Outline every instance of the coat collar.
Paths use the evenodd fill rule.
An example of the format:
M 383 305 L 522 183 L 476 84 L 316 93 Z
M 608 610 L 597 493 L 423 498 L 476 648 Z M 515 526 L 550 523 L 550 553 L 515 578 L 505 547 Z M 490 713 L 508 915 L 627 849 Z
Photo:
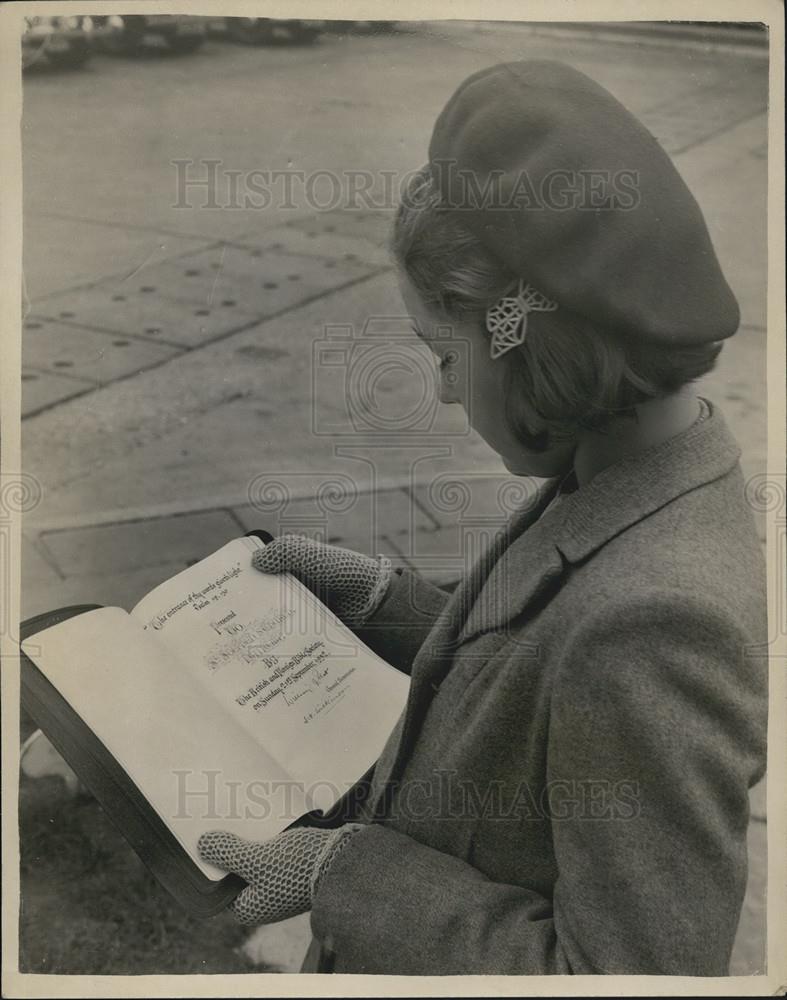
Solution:
M 498 532 L 486 551 L 465 576 L 451 596 L 433 628 L 421 647 L 412 668 L 412 678 L 406 709 L 401 720 L 396 751 L 385 776 L 381 777 L 378 794 L 373 807 L 374 815 L 379 818 L 385 814 L 387 789 L 392 778 L 397 772 L 421 724 L 433 694 L 442 679 L 451 667 L 455 650 L 464 638 L 463 628 L 473 615 L 479 616 L 482 629 L 489 615 L 480 617 L 479 600 L 487 591 L 486 584 L 496 563 L 504 556 L 512 539 L 518 536 L 536 520 L 553 495 L 558 485 L 557 480 L 549 480 L 532 495 L 526 508 L 515 513 L 506 527 Z
M 604 469 L 587 484 L 561 498 L 555 506 L 539 516 L 557 490 L 557 481 L 549 480 L 540 491 L 538 501 L 512 518 L 506 532 L 474 573 L 477 595 L 459 635 L 460 644 L 483 632 L 498 631 L 532 603 L 555 586 L 569 564 L 579 563 L 620 533 L 682 495 L 728 473 L 738 461 L 741 452 L 719 410 L 708 401 L 709 415 L 672 439 Z

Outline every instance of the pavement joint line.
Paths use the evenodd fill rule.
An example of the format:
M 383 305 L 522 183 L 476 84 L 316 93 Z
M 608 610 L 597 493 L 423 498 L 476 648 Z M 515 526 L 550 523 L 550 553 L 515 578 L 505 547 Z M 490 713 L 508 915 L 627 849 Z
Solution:
M 143 333 L 130 333 L 108 327 L 81 321 L 80 322 L 41 312 L 30 312 L 26 318 L 33 319 L 42 319 L 52 322 L 56 322 L 64 326 L 86 330 L 93 332 L 140 341 L 145 343 L 161 345 L 174 348 L 183 353 L 187 353 L 192 350 L 198 349 L 201 345 L 188 346 L 165 338 L 150 336 Z M 226 332 L 230 334 L 238 331 L 234 329 Z M 47 368 L 36 370 L 48 372 Z M 30 365 L 25 365 L 26 368 L 34 368 Z
M 329 255 L 299 250 L 297 252 L 293 251 L 280 251 L 288 256 L 293 256 L 304 257 L 311 260 L 333 260 L 341 263 L 342 258 Z M 238 241 L 227 244 L 240 249 L 254 249 L 256 245 L 252 242 Z M 344 237 L 348 239 L 363 240 L 363 237 Z M 380 265 L 389 269 L 393 266 L 393 262 L 391 265 Z M 377 247 L 377 243 L 372 245 Z M 328 234 L 331 235 L 340 235 L 338 234 Z M 367 240 L 365 242 L 372 242 Z
M 443 526 L 434 515 L 418 498 L 417 492 L 411 491 L 411 496 L 413 503 L 431 522 L 434 526 L 434 530 L 440 530 Z
M 30 218 L 49 218 L 80 223 L 124 230 L 130 230 L 158 234 L 175 238 L 193 240 L 212 241 L 216 237 L 205 234 L 190 234 L 168 229 L 125 222 L 116 222 L 78 215 L 74 215 L 46 210 L 32 210 L 27 213 Z
M 738 118 L 723 125 L 694 141 L 676 150 L 671 151 L 669 155 L 675 157 L 685 154 L 737 127 L 737 126 L 767 113 L 767 105 L 745 114 Z
M 620 44 L 629 45 L 633 43 L 656 44 L 671 46 L 684 40 L 663 37 L 658 39 L 635 32 L 629 37 L 624 37 L 624 32 L 611 32 L 611 39 L 592 29 L 573 32 L 562 27 L 550 25 L 543 28 L 519 22 L 512 22 L 535 36 L 542 34 L 549 36 L 554 26 L 555 33 L 562 37 L 572 36 L 584 41 L 610 41 Z M 739 117 L 723 124 L 709 133 L 674 150 L 668 150 L 668 155 L 675 157 L 690 151 L 712 140 L 743 123 L 767 112 L 767 104 L 752 111 L 747 111 Z M 686 47 L 699 48 L 710 53 L 718 51 L 728 51 L 734 47 L 728 43 L 699 43 L 689 40 Z M 767 42 L 759 45 L 751 44 L 752 53 L 746 45 L 746 54 L 753 54 L 757 58 L 767 58 L 769 50 Z M 673 105 L 678 98 L 669 97 L 648 108 L 646 113 L 653 113 Z M 693 97 L 695 93 L 691 91 L 678 96 Z M 441 35 L 440 39 L 450 45 L 450 39 Z M 441 22 L 430 22 L 437 25 Z
M 308 261 L 316 260 L 323 261 L 333 261 L 340 264 L 343 263 L 342 255 L 338 256 L 327 254 L 320 254 L 305 252 L 299 249 L 295 251 L 286 249 L 278 249 L 274 251 L 272 249 L 267 252 L 275 256 L 281 256 L 289 258 L 303 258 Z M 253 242 L 231 242 L 223 245 L 239 249 L 247 250 L 250 249 L 258 249 Z M 372 266 L 390 269 L 394 264 L 367 265 L 360 261 L 363 266 Z M 180 301 L 175 298 L 170 301 Z
M 130 276 L 140 273 L 139 269 L 130 272 L 126 269 L 122 271 L 109 273 L 98 278 L 46 293 L 27 303 L 32 307 L 41 302 L 46 302 L 54 298 L 74 292 L 90 290 L 111 282 L 116 279 L 128 280 Z M 226 244 L 226 240 L 214 240 L 200 246 L 192 247 L 187 250 L 156 262 L 158 264 L 169 263 L 196 255 L 206 250 L 217 249 Z
M 51 410 L 81 397 L 89 393 L 96 392 L 139 375 L 157 368 L 175 358 L 181 358 L 184 354 L 188 353 L 187 349 L 181 349 L 180 353 L 171 356 L 141 367 L 104 382 L 95 382 L 85 387 L 84 391 L 77 393 L 65 399 L 55 400 L 30 411 L 22 415 L 21 419 L 25 420 Z
M 245 533 L 247 529 L 245 527 L 241 520 L 238 516 L 234 507 L 230 507 L 228 508 L 220 508 L 220 510 L 225 511 L 236 524 L 238 527 L 241 533 Z
M 170 520 L 214 513 L 222 513 L 231 515 L 233 519 L 243 531 L 243 526 L 236 516 L 232 514 L 230 507 L 220 506 L 213 506 L 209 508 L 194 510 L 183 510 L 175 511 L 163 516 L 158 515 L 148 516 L 138 515 L 100 522 L 95 520 L 88 523 L 53 527 L 42 526 L 36 529 L 35 535 L 40 539 L 45 535 L 51 535 L 69 533 L 73 531 L 92 530 L 92 529 L 142 523 L 155 520 Z
M 146 564 L 139 569 L 153 569 L 160 566 L 166 566 L 185 562 L 181 559 L 164 558 L 163 555 L 161 559 Z M 56 569 L 61 581 L 77 580 L 81 577 L 93 575 L 77 572 L 69 572 L 58 567 Z M 120 568 L 117 570 L 118 576 L 124 572 L 134 572 L 134 569 L 127 569 Z M 46 542 L 39 538 L 39 549 L 46 547 Z M 47 550 L 48 559 L 49 563 L 55 556 Z M 193 565 L 197 560 L 192 560 L 186 563 L 186 566 Z
M 78 383 L 83 383 L 87 382 L 91 385 L 85 388 L 97 388 L 102 384 L 93 379 L 85 375 L 79 376 L 67 371 L 58 369 L 57 375 Z M 22 367 L 24 371 L 36 372 L 37 374 L 48 375 L 56 374 L 49 369 L 43 368 L 39 366 L 23 362 Z
M 21 530 L 26 537 L 92 528 L 216 512 L 232 512 L 236 509 L 255 506 L 247 493 L 201 498 L 184 506 L 182 500 L 140 508 L 118 509 L 92 513 L 86 518 L 83 514 L 65 515 L 57 518 L 36 523 L 32 513 L 27 514 Z M 419 503 L 413 487 L 417 486 L 410 477 L 391 476 L 382 478 L 372 486 L 357 487 L 357 495 L 361 497 L 373 494 L 404 492 L 424 512 L 423 505 Z M 291 493 L 288 500 L 297 501 L 315 498 L 316 494 L 313 488 L 296 488 Z M 498 481 L 501 474 L 491 472 L 478 478 L 483 480 Z M 265 512 L 260 510 L 260 516 L 264 518 Z M 32 530 L 27 527 L 27 523 L 31 524 Z
M 129 273 L 125 270 L 110 273 L 91 280 L 49 292 L 28 301 L 31 308 L 40 302 L 45 302 L 62 295 L 78 291 L 88 290 L 110 282 L 115 279 L 127 280 Z M 205 243 L 196 247 L 190 247 L 182 252 L 174 254 L 156 262 L 158 264 L 169 263 L 194 256 L 206 250 L 219 249 L 224 246 L 230 246 L 237 245 L 234 240 L 207 238 Z M 265 233 L 285 226 L 292 225 L 309 220 L 314 216 L 314 210 L 285 221 L 278 220 L 259 230 L 259 238 L 264 237 Z M 325 214 L 334 211 L 342 211 L 340 208 L 331 210 L 317 210 Z M 135 270 L 132 274 L 140 273 Z M 131 225 L 125 228 L 134 228 Z
M 88 386 L 84 391 L 73 395 L 64 400 L 54 400 L 24 414 L 21 419 L 25 420 L 49 411 L 91 392 L 98 391 L 163 366 L 174 360 L 178 360 L 189 354 L 256 327 L 261 326 L 286 314 L 309 305 L 315 302 L 391 271 L 393 265 L 386 265 L 372 269 L 369 273 L 349 280 L 326 290 L 322 290 L 308 296 L 296 303 L 281 309 L 264 317 L 256 317 L 235 329 L 218 334 L 197 345 L 180 347 L 180 352 L 141 367 L 100 384 Z M 111 331 L 116 335 L 128 336 L 117 331 Z M 109 332 L 105 330 L 96 332 Z
M 98 384 L 87 384 L 84 389 L 69 396 L 65 399 L 61 400 L 56 400 L 51 403 L 45 404 L 26 413 L 20 415 L 20 420 L 25 420 L 39 415 L 67 402 L 78 399 L 103 387 Z
M 716 82 L 712 86 L 704 85 L 699 91 L 698 88 L 682 90 L 649 106 L 642 112 L 642 116 L 673 110 L 677 107 L 681 109 L 682 114 L 686 105 L 691 103 L 698 96 L 705 96 L 718 92 L 720 88 Z M 751 114 L 747 110 L 746 115 Z
M 40 537 L 28 538 L 27 539 L 37 553 L 62 582 L 67 579 L 66 575 L 57 563 L 54 556 Z

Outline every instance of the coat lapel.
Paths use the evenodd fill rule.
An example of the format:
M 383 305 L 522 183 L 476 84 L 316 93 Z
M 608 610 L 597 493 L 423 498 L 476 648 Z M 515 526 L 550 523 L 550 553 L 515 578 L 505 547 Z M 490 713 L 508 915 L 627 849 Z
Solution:
M 682 495 L 728 474 L 739 461 L 740 449 L 719 410 L 706 400 L 711 414 L 681 434 L 653 448 L 622 460 L 602 471 L 587 484 L 566 499 L 563 521 L 557 543 L 564 556 L 572 563 L 580 562 L 620 533 Z
M 456 648 L 462 640 L 461 635 L 469 610 L 474 607 L 492 568 L 507 549 L 513 539 L 519 536 L 537 519 L 554 494 L 558 480 L 549 480 L 539 490 L 527 508 L 516 513 L 505 527 L 496 534 L 488 548 L 477 560 L 453 593 L 413 663 L 410 688 L 404 713 L 399 725 L 397 747 L 382 764 L 386 773 L 377 774 L 375 783 L 379 790 L 373 812 L 378 817 L 384 814 L 386 805 L 385 791 L 397 775 L 415 737 L 420 729 L 425 714 L 439 683 L 451 666 Z
M 457 588 L 447 606 L 443 618 L 427 640 L 416 661 L 418 665 L 416 695 L 421 685 L 436 683 L 448 668 L 456 647 L 468 638 L 468 623 L 475 620 L 482 626 L 494 616 L 497 601 L 492 582 L 500 577 L 500 568 L 517 540 L 521 540 L 525 533 L 532 534 L 532 527 L 555 494 L 558 484 L 558 480 L 548 480 L 542 485 L 526 508 L 516 512 L 505 526 L 491 538 L 484 552 L 472 564 L 472 568 Z M 541 573 L 541 563 L 532 561 L 534 588 Z
M 555 524 L 560 512 L 556 509 L 549 511 L 536 523 L 529 526 L 528 530 L 514 537 L 490 569 L 476 598 L 470 607 L 458 636 L 458 643 L 464 643 L 483 633 L 505 629 L 512 620 L 556 584 L 564 571 L 564 561 L 556 544 Z
M 491 568 L 460 632 L 458 642 L 465 642 L 482 633 L 502 630 L 556 586 L 568 566 L 579 563 L 616 536 L 681 495 L 729 472 L 737 462 L 741 451 L 718 410 L 710 404 L 710 416 L 670 440 L 608 467 L 575 492 L 560 497 L 557 503 L 532 525 L 533 517 L 525 524 L 527 531 L 512 532 L 511 541 Z
M 516 514 L 456 590 L 414 661 L 408 702 L 399 729 L 398 743 L 379 777 L 376 816 L 385 813 L 384 786 L 395 779 L 417 734 L 438 684 L 451 666 L 456 647 L 483 633 L 505 629 L 537 600 L 542 599 L 557 585 L 568 567 L 585 559 L 611 539 L 677 497 L 730 472 L 741 454 L 720 413 L 711 405 L 711 416 L 673 439 L 603 470 L 590 483 L 559 499 L 553 508 L 544 511 L 558 488 L 557 480 L 547 480 L 528 509 Z

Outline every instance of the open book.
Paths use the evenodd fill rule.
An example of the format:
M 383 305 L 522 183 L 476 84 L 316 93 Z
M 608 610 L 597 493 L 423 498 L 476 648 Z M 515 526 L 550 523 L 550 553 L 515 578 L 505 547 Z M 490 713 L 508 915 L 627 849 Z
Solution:
M 149 592 L 129 613 L 119 608 L 66 609 L 27 623 L 23 630 L 23 698 L 26 708 L 119 826 L 157 877 L 194 913 L 216 913 L 244 884 L 200 859 L 196 844 L 202 831 L 222 829 L 256 841 L 272 837 L 309 812 L 330 810 L 374 764 L 405 705 L 409 679 L 377 656 L 305 587 L 290 575 L 268 576 L 252 568 L 252 553 L 265 542 L 251 535 L 234 540 Z

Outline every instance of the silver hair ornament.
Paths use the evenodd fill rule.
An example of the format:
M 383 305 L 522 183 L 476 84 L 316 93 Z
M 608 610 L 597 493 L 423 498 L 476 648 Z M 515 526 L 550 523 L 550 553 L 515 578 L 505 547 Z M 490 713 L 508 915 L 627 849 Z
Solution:
M 518 279 L 516 295 L 505 295 L 486 311 L 486 328 L 491 334 L 490 355 L 492 359 L 497 359 L 511 349 L 524 343 L 527 330 L 527 316 L 533 312 L 554 312 L 558 307 L 557 303 L 550 300 L 522 279 Z

